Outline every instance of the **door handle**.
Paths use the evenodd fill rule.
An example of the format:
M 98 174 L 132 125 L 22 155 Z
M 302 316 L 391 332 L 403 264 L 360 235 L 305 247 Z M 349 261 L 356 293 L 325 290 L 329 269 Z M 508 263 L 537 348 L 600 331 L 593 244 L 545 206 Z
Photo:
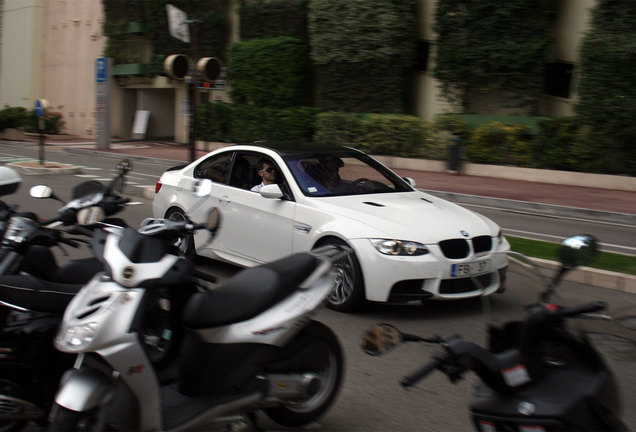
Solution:
M 230 203 L 231 201 L 230 197 L 229 197 L 225 195 L 220 197 L 219 196 L 219 201 L 223 203 Z

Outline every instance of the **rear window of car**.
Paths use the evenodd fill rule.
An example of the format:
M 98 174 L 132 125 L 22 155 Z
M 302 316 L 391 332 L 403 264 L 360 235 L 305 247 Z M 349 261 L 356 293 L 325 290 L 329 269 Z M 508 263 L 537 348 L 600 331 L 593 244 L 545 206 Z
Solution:
M 231 160 L 232 156 L 232 152 L 228 152 L 212 156 L 206 159 L 194 168 L 194 177 L 196 178 L 209 179 L 218 183 L 226 183 L 228 178 Z

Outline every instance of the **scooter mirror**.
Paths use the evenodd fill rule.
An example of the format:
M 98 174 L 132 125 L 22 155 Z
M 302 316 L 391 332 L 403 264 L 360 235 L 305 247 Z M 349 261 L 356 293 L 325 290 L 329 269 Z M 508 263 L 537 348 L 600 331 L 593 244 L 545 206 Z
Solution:
M 115 166 L 119 175 L 124 175 L 130 171 L 132 170 L 132 163 L 130 160 L 126 159 L 121 161 Z
M 210 211 L 207 218 L 207 224 L 208 230 L 213 231 L 215 231 L 219 228 L 221 220 L 221 215 L 219 210 L 217 207 L 213 207 Z
M 593 235 L 577 235 L 566 239 L 561 243 L 559 251 L 560 260 L 564 268 L 571 269 L 576 267 L 588 265 L 593 261 L 597 254 L 598 250 L 598 241 Z
M 30 188 L 30 195 L 31 197 L 40 199 L 43 198 L 48 198 L 52 197 L 53 193 L 52 189 L 48 186 L 44 185 L 37 185 Z
M 402 333 L 395 327 L 388 324 L 378 323 L 369 329 L 363 336 L 361 342 L 361 349 L 367 354 L 374 356 L 382 355 L 400 345 L 403 341 Z
M 205 197 L 209 195 L 212 191 L 212 181 L 208 179 L 204 179 L 197 182 L 196 183 L 193 190 L 195 195 L 198 197 Z
M 91 225 L 104 220 L 105 215 L 103 209 L 97 206 L 94 206 L 80 209 L 77 214 L 77 220 L 78 224 L 83 225 Z

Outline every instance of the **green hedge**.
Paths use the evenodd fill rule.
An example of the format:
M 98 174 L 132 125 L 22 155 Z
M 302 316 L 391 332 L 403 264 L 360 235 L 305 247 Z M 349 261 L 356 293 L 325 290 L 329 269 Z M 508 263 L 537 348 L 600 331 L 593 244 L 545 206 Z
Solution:
M 6 106 L 0 112 L 0 130 L 11 128 L 22 129 L 28 132 L 39 132 L 39 119 L 34 110 L 30 110 L 23 107 L 12 107 Z M 59 134 L 64 128 L 65 123 L 63 119 L 62 114 L 46 109 L 43 114 L 44 122 L 44 133 L 51 134 Z
M 429 157 L 433 155 L 431 150 L 435 146 L 432 136 L 430 127 L 415 116 L 407 115 L 359 114 L 355 113 L 325 112 L 318 115 L 314 140 L 327 142 L 354 147 L 371 154 L 384 154 L 411 157 Z
M 7 128 L 14 128 L 18 129 L 23 127 L 26 123 L 27 109 L 23 107 L 13 107 L 5 106 L 5 108 L 0 111 L 0 130 L 3 130 Z
M 229 49 L 228 80 L 231 87 L 230 94 L 233 102 L 239 104 L 252 104 L 279 108 L 308 105 L 311 93 L 310 87 L 309 58 L 305 45 L 299 40 L 288 36 L 268 39 L 255 39 L 232 44 Z
M 308 41 L 307 24 L 307 6 L 308 0 L 240 0 L 240 26 L 241 40 L 245 40 L 259 38 L 270 38 L 282 36 L 287 36 L 296 38 L 304 41 Z
M 316 70 L 317 104 L 322 110 L 337 110 L 352 112 L 407 113 L 410 82 L 410 73 L 415 62 L 416 49 L 415 0 L 392 1 L 380 0 L 310 0 L 309 5 L 308 22 L 312 61 Z
M 314 134 L 316 109 L 310 107 L 276 108 L 231 104 L 220 102 L 198 105 L 196 114 L 198 139 L 225 142 L 248 142 L 258 140 L 285 141 L 311 141 Z

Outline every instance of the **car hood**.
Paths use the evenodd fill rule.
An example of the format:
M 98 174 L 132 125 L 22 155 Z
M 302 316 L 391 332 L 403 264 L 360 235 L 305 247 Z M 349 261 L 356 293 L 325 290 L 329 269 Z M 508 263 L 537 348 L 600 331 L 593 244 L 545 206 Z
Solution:
M 472 238 L 481 235 L 496 236 L 499 228 L 494 222 L 487 218 L 450 202 L 422 192 L 410 192 L 315 198 L 316 204 L 320 209 L 334 215 L 350 219 L 354 227 L 350 238 L 379 237 L 415 241 L 426 244 L 436 243 L 440 240 L 465 236 Z

